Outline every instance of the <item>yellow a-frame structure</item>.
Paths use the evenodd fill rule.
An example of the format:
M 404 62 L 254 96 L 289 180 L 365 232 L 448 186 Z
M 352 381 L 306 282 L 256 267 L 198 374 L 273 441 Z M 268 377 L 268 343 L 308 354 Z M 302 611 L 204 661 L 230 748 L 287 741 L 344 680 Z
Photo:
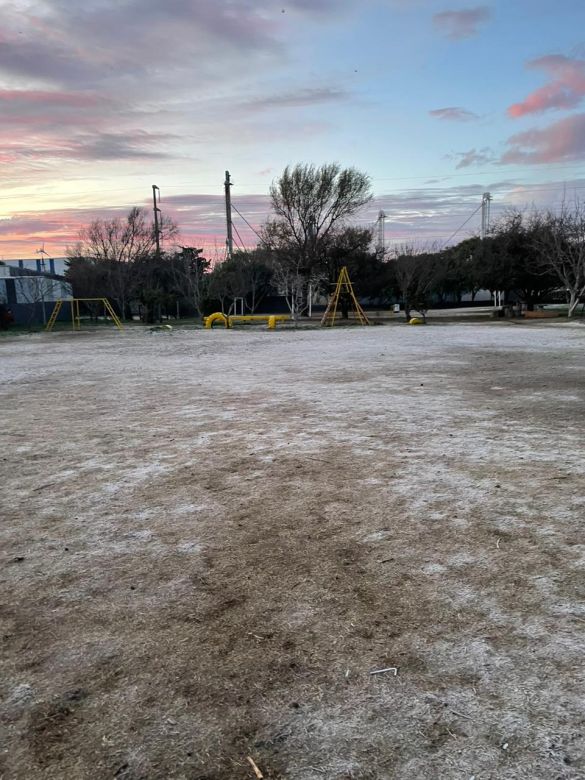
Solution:
M 71 306 L 72 325 L 74 330 L 80 330 L 81 325 L 80 308 L 79 304 L 82 302 L 98 302 L 103 304 L 105 314 L 111 318 L 118 329 L 123 332 L 123 326 L 121 321 L 115 312 L 107 298 L 74 298 L 68 300 Z M 63 299 L 58 299 L 56 303 L 46 326 L 46 331 L 51 331 L 58 317 L 64 302 Z
M 355 312 L 360 325 L 371 325 L 363 309 L 356 298 L 348 272 L 347 267 L 343 266 L 340 272 L 336 287 L 331 298 L 321 321 L 321 326 L 333 326 L 335 323 L 339 302 L 342 295 L 347 295 Z

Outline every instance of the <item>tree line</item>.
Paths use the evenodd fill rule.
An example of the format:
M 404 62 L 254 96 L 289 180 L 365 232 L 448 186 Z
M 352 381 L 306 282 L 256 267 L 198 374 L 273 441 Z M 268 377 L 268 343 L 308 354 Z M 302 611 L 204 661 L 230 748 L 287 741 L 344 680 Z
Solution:
M 134 207 L 124 219 L 96 220 L 80 232 L 78 244 L 68 249 L 68 275 L 76 297 L 107 297 L 125 319 L 138 312 L 145 322 L 157 321 L 163 316 L 198 316 L 219 309 L 228 313 L 238 298 L 247 312 L 253 313 L 269 295 L 282 295 L 294 319 L 305 315 L 311 298 L 327 295 L 342 266 L 347 266 L 358 296 L 376 308 L 400 301 L 406 318 L 417 312 L 425 316 L 429 306 L 461 302 L 465 294 L 474 299 L 479 290 L 500 291 L 503 301 L 520 303 L 529 310 L 548 300 L 566 300 L 571 317 L 585 294 L 585 210 L 580 203 L 563 204 L 559 212 L 508 212 L 485 238 L 470 237 L 451 247 L 404 245 L 387 252 L 373 246 L 372 230 L 356 226 L 350 222 L 372 199 L 370 178 L 361 171 L 332 164 L 317 167 L 303 164 L 287 168 L 269 189 L 273 215 L 260 229 L 256 248 L 237 251 L 221 262 L 212 263 L 199 248 L 179 246 L 179 227 L 167 217 L 161 222 L 161 235 L 170 251 L 157 252 L 155 229 L 144 210 Z M 342 302 L 343 314 L 347 315 L 347 302 Z

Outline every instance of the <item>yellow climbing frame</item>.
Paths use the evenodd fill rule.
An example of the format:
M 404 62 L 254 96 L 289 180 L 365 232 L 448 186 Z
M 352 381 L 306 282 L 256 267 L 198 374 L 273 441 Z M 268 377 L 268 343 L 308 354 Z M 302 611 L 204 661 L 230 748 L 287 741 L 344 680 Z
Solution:
M 87 302 L 97 302 L 103 304 L 105 314 L 111 318 L 117 328 L 123 332 L 123 325 L 107 298 L 74 298 L 67 301 L 71 307 L 71 314 L 73 330 L 80 330 L 81 326 L 80 307 L 80 303 Z M 46 326 L 46 331 L 52 330 L 62 308 L 64 300 L 59 298 L 56 302 Z
M 346 266 L 341 269 L 335 289 L 321 321 L 321 326 L 333 326 L 335 323 L 339 302 L 342 295 L 346 294 L 349 298 L 358 320 L 361 325 L 371 325 L 363 309 L 357 300 Z

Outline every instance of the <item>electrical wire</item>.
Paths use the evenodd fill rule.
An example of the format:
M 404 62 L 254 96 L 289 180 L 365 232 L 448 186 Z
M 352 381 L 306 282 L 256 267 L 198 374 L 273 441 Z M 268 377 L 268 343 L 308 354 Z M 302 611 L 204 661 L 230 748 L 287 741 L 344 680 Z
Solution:
M 481 209 L 483 204 L 480 204 L 474 211 L 457 230 L 453 233 L 449 237 L 443 244 L 443 248 L 460 232 Z
M 235 225 L 232 220 L 232 227 L 234 230 L 238 238 L 240 243 L 239 248 L 245 253 L 247 253 L 247 250 L 241 237 Z
M 262 237 L 257 231 L 248 221 L 241 213 L 237 208 L 232 201 L 232 207 L 245 223 L 260 240 L 262 240 Z

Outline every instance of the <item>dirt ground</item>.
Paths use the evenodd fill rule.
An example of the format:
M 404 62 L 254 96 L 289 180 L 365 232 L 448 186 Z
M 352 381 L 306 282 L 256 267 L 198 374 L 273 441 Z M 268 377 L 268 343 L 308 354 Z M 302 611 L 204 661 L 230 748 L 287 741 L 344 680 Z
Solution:
M 1 626 L 2 630 L 0 775 L 3 779 L 256 780 L 249 755 L 267 780 L 548 780 L 585 778 L 585 326 L 486 324 L 397 326 L 328 331 L 190 331 L 36 335 L 0 341 Z

